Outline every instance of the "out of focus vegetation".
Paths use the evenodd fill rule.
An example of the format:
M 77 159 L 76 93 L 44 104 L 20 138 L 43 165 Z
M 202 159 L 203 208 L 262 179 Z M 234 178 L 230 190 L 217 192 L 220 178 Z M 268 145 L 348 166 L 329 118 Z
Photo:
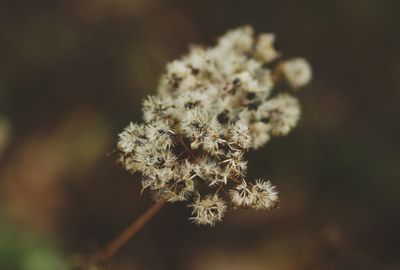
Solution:
M 251 178 L 268 177 L 278 186 L 282 203 L 280 209 L 272 214 L 246 211 L 233 212 L 214 229 L 194 226 L 186 220 L 188 210 L 181 204 L 169 205 L 139 234 L 106 265 L 104 269 L 247 269 L 251 270 L 266 269 L 282 270 L 295 269 L 400 269 L 398 240 L 400 200 L 400 148 L 398 119 L 400 115 L 400 38 L 397 34 L 400 23 L 400 1 L 357 0 L 247 1 L 88 0 L 38 1 L 7 0 L 0 3 L 0 119 L 0 162 L 0 270 L 24 270 L 69 269 L 77 260 L 101 247 L 151 204 L 150 197 L 140 195 L 139 177 L 129 175 L 115 163 L 116 134 L 131 121 L 141 121 L 140 102 L 148 94 L 154 93 L 158 78 L 166 63 L 184 53 L 190 43 L 210 44 L 225 30 L 249 23 L 260 32 L 270 31 L 277 33 L 277 45 L 287 57 L 302 56 L 310 61 L 314 70 L 314 81 L 299 95 L 303 105 L 303 117 L 299 126 L 290 136 L 273 141 L 261 150 L 251 153 L 249 168 Z
M 28 229 L 21 229 L 15 228 L 15 225 L 1 223 L 0 226 L 0 268 L 11 270 L 15 269 L 38 270 L 49 270 L 60 269 L 58 270 L 68 269 L 69 264 L 63 257 L 57 249 L 54 244 L 49 241 L 46 236 L 40 236 Z

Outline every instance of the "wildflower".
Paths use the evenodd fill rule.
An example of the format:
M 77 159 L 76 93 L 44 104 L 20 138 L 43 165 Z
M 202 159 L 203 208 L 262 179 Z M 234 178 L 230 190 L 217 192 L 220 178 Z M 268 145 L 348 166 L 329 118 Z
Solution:
M 204 150 L 208 151 L 211 155 L 218 155 L 223 154 L 223 153 L 222 149 L 220 152 L 220 147 L 225 144 L 226 144 L 226 140 L 222 138 L 226 137 L 225 136 L 225 132 L 220 123 L 215 119 L 212 119 L 210 123 L 207 134 L 204 137 L 203 142 L 203 146 Z
M 260 121 L 261 122 L 256 122 L 251 125 L 250 128 L 252 136 L 252 145 L 253 149 L 257 149 L 261 147 L 267 143 L 270 139 L 270 133 L 269 135 L 270 127 L 270 126 L 265 123 Z
M 243 180 L 242 183 L 229 191 L 231 197 L 231 201 L 235 208 L 236 207 L 243 207 L 245 208 L 251 206 L 253 203 L 253 195 L 251 189 L 248 188 L 247 182 Z
M 286 135 L 297 123 L 300 117 L 300 107 L 297 99 L 287 94 L 280 94 L 280 95 L 269 100 L 261 105 L 258 109 L 258 114 L 260 119 L 268 124 L 269 128 L 269 133 L 276 136 L 281 135 Z
M 208 195 L 202 199 L 199 195 L 192 204 L 188 206 L 192 208 L 192 216 L 190 220 L 199 225 L 209 225 L 213 226 L 217 222 L 221 221 L 225 213 L 226 209 L 226 203 L 216 194 L 212 195 Z
M 288 81 L 291 86 L 296 89 L 308 84 L 311 79 L 312 75 L 311 68 L 310 66 L 306 60 L 302 58 L 294 58 L 296 59 L 289 60 L 282 63 L 282 70 L 284 75 Z
M 274 186 L 268 181 L 258 180 L 254 182 L 245 179 L 247 168 L 246 153 L 252 149 L 257 149 L 269 142 L 272 137 L 286 135 L 295 127 L 300 117 L 300 105 L 292 90 L 302 88 L 311 79 L 311 70 L 305 59 L 280 60 L 281 54 L 274 48 L 275 36 L 271 34 L 255 35 L 250 25 L 229 31 L 218 40 L 216 46 L 210 48 L 192 47 L 187 55 L 168 64 L 165 72 L 161 77 L 156 95 L 147 97 L 143 103 L 143 116 L 144 124 L 129 124 L 121 133 L 118 140 L 119 160 L 123 167 L 132 173 L 137 172 L 142 175 L 142 187 L 150 192 L 155 200 L 165 200 L 171 202 L 186 202 L 191 209 L 192 216 L 190 220 L 197 224 L 212 225 L 220 221 L 228 208 L 247 208 L 271 210 L 277 208 L 278 196 Z M 280 90 L 282 85 L 286 80 L 289 89 Z
M 149 123 L 156 120 L 160 120 L 161 121 L 166 119 L 171 115 L 174 106 L 173 101 L 170 97 L 166 96 L 148 96 L 148 97 L 143 103 L 143 116 L 146 123 Z
M 191 146 L 193 149 L 197 149 L 202 142 L 202 140 L 205 136 L 207 132 L 209 126 L 208 126 L 210 118 L 207 110 L 202 110 L 197 108 L 193 108 L 195 109 L 190 110 L 186 113 L 182 123 L 182 129 L 186 136 L 192 141 Z
M 159 123 L 147 126 L 146 131 L 147 140 L 158 146 L 155 148 L 162 149 L 170 149 L 175 143 L 174 136 L 176 136 L 176 134 L 171 128 L 171 127 L 161 122 L 162 123 Z
M 261 34 L 258 39 L 255 50 L 255 57 L 261 61 L 262 62 L 267 63 L 271 62 L 280 56 L 280 54 L 276 51 L 274 47 L 273 47 L 275 39 L 275 35 L 274 34 L 264 33 L 266 34 Z
M 256 209 L 257 210 L 261 209 L 272 210 L 276 208 L 279 202 L 278 198 L 278 194 L 275 190 L 275 187 L 268 181 L 256 180 L 256 183 L 253 185 L 252 190 L 252 207 Z
M 243 27 L 229 31 L 223 36 L 219 39 L 218 45 L 217 47 L 223 50 L 234 52 L 239 52 L 243 53 L 247 52 L 251 49 L 253 42 L 253 29 L 249 26 L 245 26 Z
M 240 147 L 240 148 L 247 149 L 251 147 L 251 136 L 250 131 L 248 126 L 245 122 L 241 121 L 237 121 L 233 126 L 231 132 L 231 142 Z
M 143 144 L 146 140 L 145 133 L 145 129 L 143 125 L 133 124 L 135 123 L 130 123 L 130 124 L 123 132 L 119 134 L 118 149 L 122 151 L 123 153 L 128 154 L 132 152 L 137 145 L 139 145 Z
M 193 180 L 189 179 L 183 180 L 185 179 L 170 179 L 162 189 L 159 189 L 156 191 L 163 194 L 158 194 L 158 196 L 170 202 L 185 201 L 188 199 L 191 193 L 194 189 Z
M 240 176 L 245 174 L 246 173 L 247 165 L 247 161 L 242 160 L 243 154 L 241 151 L 229 151 L 226 155 L 226 159 L 220 162 L 224 165 L 236 176 Z

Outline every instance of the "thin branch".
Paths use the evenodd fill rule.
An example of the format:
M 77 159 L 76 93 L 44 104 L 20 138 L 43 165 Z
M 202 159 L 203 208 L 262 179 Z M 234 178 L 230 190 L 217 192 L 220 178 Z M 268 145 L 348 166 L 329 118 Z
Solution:
M 165 205 L 165 201 L 161 200 L 150 207 L 148 210 L 135 220 L 134 220 L 132 224 L 123 231 L 106 246 L 96 254 L 93 258 L 94 261 L 104 261 L 111 257 L 115 253 L 145 225 L 149 222 L 160 209 Z

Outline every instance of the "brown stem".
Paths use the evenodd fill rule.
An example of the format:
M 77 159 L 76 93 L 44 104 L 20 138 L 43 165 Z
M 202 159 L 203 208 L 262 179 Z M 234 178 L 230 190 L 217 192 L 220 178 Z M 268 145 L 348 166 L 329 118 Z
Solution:
M 162 200 L 153 205 L 144 213 L 139 217 L 129 226 L 123 231 L 106 246 L 96 254 L 93 258 L 94 261 L 104 261 L 111 257 L 117 251 L 131 238 L 145 225 L 151 220 L 158 211 L 164 206 L 165 202 L 166 201 Z

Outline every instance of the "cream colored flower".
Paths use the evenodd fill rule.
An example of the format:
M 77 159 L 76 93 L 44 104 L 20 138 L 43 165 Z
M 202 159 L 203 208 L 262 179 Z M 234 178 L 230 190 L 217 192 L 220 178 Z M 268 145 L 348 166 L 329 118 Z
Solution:
M 256 180 L 256 184 L 253 185 L 252 190 L 252 207 L 256 209 L 257 210 L 262 209 L 271 210 L 275 209 L 278 205 L 279 202 L 278 197 L 278 193 L 269 181 L 265 181 L 258 179 L 260 180 Z
M 214 47 L 206 48 L 196 46 L 192 47 L 187 55 L 168 64 L 159 82 L 157 95 L 147 97 L 143 103 L 143 116 L 144 124 L 131 124 L 122 131 L 118 139 L 119 160 L 123 167 L 132 173 L 140 173 L 142 177 L 142 187 L 150 192 L 155 200 L 165 200 L 171 202 L 186 202 L 192 210 L 191 220 L 196 224 L 213 225 L 221 220 L 228 208 L 248 208 L 274 210 L 278 203 L 277 192 L 270 182 L 258 180 L 254 183 L 244 180 L 247 170 L 246 153 L 251 149 L 257 149 L 264 145 L 274 136 L 285 136 L 297 123 L 300 117 L 300 107 L 297 98 L 287 93 L 292 90 L 305 85 L 311 79 L 311 70 L 307 62 L 301 58 L 278 62 L 279 54 L 274 47 L 275 36 L 271 34 L 255 35 L 250 25 L 226 32 Z M 287 91 L 282 91 L 280 87 L 285 81 L 289 82 Z M 276 65 L 264 65 L 277 60 Z
M 255 55 L 256 59 L 257 59 L 264 63 L 268 63 L 271 62 L 280 56 L 280 54 L 275 50 L 274 45 L 275 39 L 275 35 L 270 33 L 264 33 L 266 34 L 261 34 L 258 39 L 255 49 Z
M 288 134 L 291 129 L 296 125 L 300 117 L 300 107 L 299 103 L 297 99 L 287 94 L 280 94 L 280 95 L 271 99 L 264 103 L 259 107 L 257 112 L 259 118 L 262 121 L 266 122 L 269 127 L 270 134 L 275 136 L 284 135 Z
M 288 81 L 291 86 L 296 89 L 301 87 L 309 83 L 310 79 L 311 81 L 312 73 L 311 68 L 309 64 L 305 59 L 301 58 L 295 58 L 283 62 L 282 65 L 282 71 L 284 75 Z
M 252 206 L 253 202 L 253 197 L 252 192 L 249 188 L 246 181 L 243 180 L 241 184 L 235 187 L 235 189 L 232 189 L 228 192 L 230 193 L 231 201 L 235 208 L 237 208 L 244 207 L 244 208 Z
M 192 208 L 192 217 L 189 219 L 193 222 L 199 225 L 209 225 L 213 226 L 217 222 L 221 221 L 226 211 L 226 203 L 216 194 L 212 195 L 208 195 L 202 199 L 199 195 L 192 204 L 188 206 Z

